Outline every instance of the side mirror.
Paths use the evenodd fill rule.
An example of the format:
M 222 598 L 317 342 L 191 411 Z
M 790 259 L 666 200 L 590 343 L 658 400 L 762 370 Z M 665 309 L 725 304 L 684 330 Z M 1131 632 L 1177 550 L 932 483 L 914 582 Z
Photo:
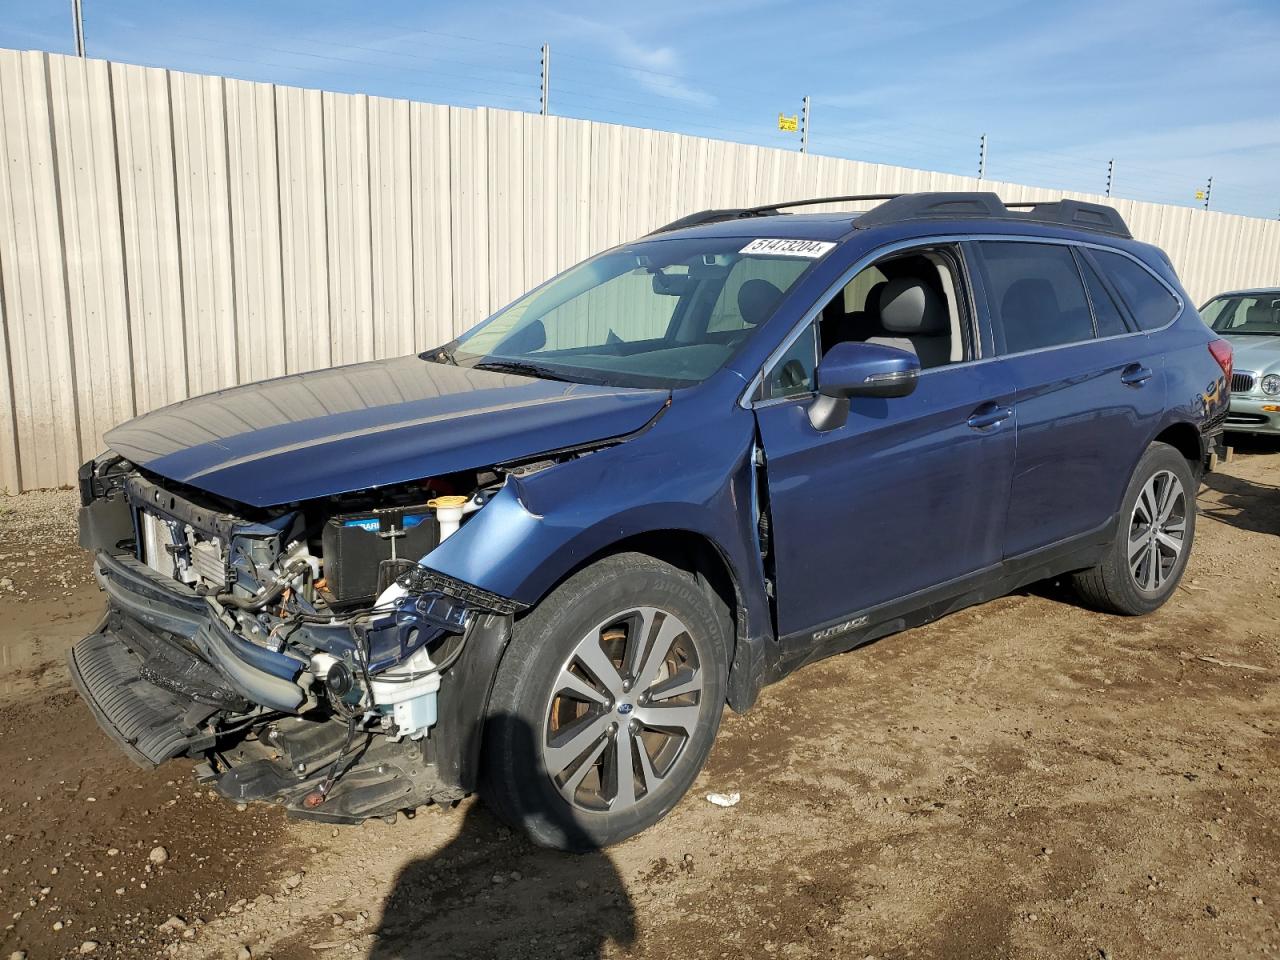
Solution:
M 834 345 L 821 360 L 817 370 L 817 387 L 819 396 L 813 401 L 809 411 L 810 420 L 815 429 L 823 431 L 839 428 L 847 421 L 850 397 L 898 398 L 908 395 L 915 389 L 920 371 L 919 358 L 913 353 L 895 348 L 874 344 L 845 342 Z

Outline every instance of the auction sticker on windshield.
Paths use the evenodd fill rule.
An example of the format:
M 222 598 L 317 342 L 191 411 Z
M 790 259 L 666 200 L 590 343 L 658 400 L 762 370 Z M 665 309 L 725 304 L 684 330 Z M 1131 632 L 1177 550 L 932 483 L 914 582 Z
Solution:
M 802 257 L 816 259 L 822 257 L 837 245 L 833 242 L 799 239 L 775 239 L 761 238 L 752 241 L 739 252 L 743 255 L 766 255 Z

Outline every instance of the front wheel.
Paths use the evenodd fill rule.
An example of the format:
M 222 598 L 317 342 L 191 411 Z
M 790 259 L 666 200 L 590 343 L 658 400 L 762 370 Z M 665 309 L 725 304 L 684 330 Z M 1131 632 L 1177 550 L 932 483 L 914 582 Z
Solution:
M 605 846 L 634 835 L 662 818 L 688 790 L 708 755 L 719 724 L 726 693 L 729 638 L 725 618 L 695 577 L 648 555 L 629 553 L 608 557 L 573 575 L 519 623 L 495 679 L 486 731 L 484 797 L 499 816 L 541 845 L 576 850 Z
M 1147 449 L 1132 477 L 1117 520 L 1115 537 L 1099 565 L 1074 575 L 1075 589 L 1089 604 L 1102 611 L 1130 615 L 1151 613 L 1165 602 L 1177 586 L 1185 570 L 1194 540 L 1196 515 L 1195 477 L 1185 458 L 1171 446 L 1156 441 Z

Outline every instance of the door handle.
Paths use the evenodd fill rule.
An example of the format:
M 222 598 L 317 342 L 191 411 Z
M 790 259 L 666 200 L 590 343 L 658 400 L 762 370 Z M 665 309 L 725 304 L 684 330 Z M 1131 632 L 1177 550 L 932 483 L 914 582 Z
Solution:
M 994 427 L 1011 417 L 1013 412 L 1012 408 L 999 405 L 993 402 L 988 402 L 977 408 L 967 420 L 968 425 L 975 430 L 982 430 Z
M 1127 385 L 1136 386 L 1140 386 L 1153 377 L 1154 373 L 1151 369 L 1138 363 L 1134 363 L 1126 367 L 1121 374 L 1121 381 Z

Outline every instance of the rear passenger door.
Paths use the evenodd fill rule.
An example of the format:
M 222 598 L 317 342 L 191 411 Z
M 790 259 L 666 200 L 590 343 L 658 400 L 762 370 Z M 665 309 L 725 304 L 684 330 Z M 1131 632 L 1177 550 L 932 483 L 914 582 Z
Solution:
M 1005 531 L 1004 557 L 1008 560 L 1067 540 L 1106 536 L 1132 472 L 1165 406 L 1161 359 L 1147 335 L 1137 329 L 1082 248 L 1066 242 L 1001 240 L 976 241 L 988 314 L 997 340 L 997 351 L 1005 358 L 1016 389 L 1017 446 Z

